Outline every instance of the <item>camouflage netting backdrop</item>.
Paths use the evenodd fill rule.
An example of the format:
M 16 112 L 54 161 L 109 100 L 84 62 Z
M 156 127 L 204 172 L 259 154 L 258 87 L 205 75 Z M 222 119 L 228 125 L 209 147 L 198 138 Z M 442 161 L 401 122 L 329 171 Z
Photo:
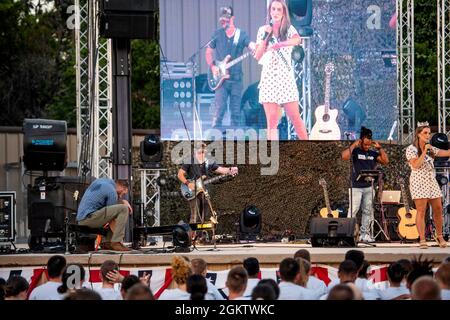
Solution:
M 218 234 L 235 234 L 240 214 L 246 206 L 253 204 L 261 210 L 263 223 L 263 236 L 268 238 L 279 237 L 287 230 L 291 230 L 298 237 L 307 236 L 309 232 L 309 222 L 325 204 L 322 187 L 318 183 L 319 178 L 324 178 L 327 182 L 329 195 L 332 208 L 340 208 L 347 213 L 348 206 L 348 195 L 350 164 L 340 159 L 341 151 L 349 146 L 349 142 L 321 142 L 287 141 L 280 144 L 279 169 L 277 175 L 261 176 L 261 165 L 238 165 L 239 173 L 235 178 L 227 178 L 223 181 L 209 186 L 209 190 L 214 208 L 219 215 Z M 176 224 L 181 220 L 188 221 L 190 212 L 188 204 L 181 196 L 173 193 L 179 190 L 179 183 L 176 177 L 179 166 L 174 164 L 170 161 L 171 149 L 175 143 L 168 141 L 165 145 L 163 167 L 168 170 L 162 171 L 162 175 L 170 182 L 161 188 L 161 225 Z M 390 162 L 384 169 L 385 173 L 384 190 L 400 190 L 400 178 L 404 178 L 408 186 L 409 171 L 404 154 L 405 146 L 393 144 L 382 144 L 388 154 Z M 140 177 L 136 169 L 134 176 L 135 195 L 139 195 Z M 139 158 L 139 150 L 134 150 L 135 158 Z M 248 159 L 248 144 L 246 155 Z

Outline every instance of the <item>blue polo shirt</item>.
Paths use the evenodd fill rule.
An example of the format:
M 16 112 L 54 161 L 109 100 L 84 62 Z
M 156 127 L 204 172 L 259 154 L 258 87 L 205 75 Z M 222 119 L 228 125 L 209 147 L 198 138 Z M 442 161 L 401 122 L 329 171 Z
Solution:
M 118 197 L 116 189 L 116 184 L 112 179 L 104 178 L 100 178 L 91 183 L 91 184 L 86 190 L 83 196 L 78 209 L 76 220 L 79 221 L 86 219 L 90 214 L 105 207 L 118 204 Z

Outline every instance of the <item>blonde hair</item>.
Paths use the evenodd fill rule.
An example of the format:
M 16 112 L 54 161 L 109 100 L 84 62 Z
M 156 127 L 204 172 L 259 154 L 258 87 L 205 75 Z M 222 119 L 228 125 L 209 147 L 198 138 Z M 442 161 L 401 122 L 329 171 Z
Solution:
M 287 37 L 288 31 L 291 25 L 291 23 L 289 15 L 289 11 L 287 6 L 284 0 L 272 0 L 269 5 L 266 20 L 266 24 L 269 24 L 271 20 L 271 9 L 272 5 L 274 2 L 278 2 L 282 4 L 283 8 L 283 16 L 281 21 L 281 25 L 279 33 L 279 38 L 282 42 L 283 41 L 287 40 Z
M 300 278 L 297 282 L 297 284 L 303 287 L 306 287 L 309 277 L 309 273 L 311 268 L 311 266 L 310 262 L 303 258 L 302 258 L 299 257 L 294 259 L 298 262 L 300 269 L 299 267 Z
M 171 264 L 173 281 L 174 280 L 178 285 L 186 284 L 187 279 L 192 273 L 190 266 L 189 259 L 185 257 L 177 256 L 173 257 Z

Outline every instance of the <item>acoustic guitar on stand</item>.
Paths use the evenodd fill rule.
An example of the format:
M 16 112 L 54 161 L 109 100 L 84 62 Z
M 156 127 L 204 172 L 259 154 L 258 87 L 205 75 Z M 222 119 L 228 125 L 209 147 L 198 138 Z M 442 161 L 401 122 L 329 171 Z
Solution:
M 330 62 L 326 64 L 325 69 L 326 80 L 325 83 L 325 98 L 324 105 L 321 105 L 316 108 L 315 113 L 316 122 L 312 128 L 310 136 L 310 140 L 341 140 L 341 132 L 337 122 L 338 110 L 335 109 L 333 110 L 330 109 L 330 91 L 331 75 L 334 70 L 334 64 Z
M 331 209 L 327 188 L 327 184 L 326 182 L 322 177 L 319 181 L 319 183 L 322 187 L 323 189 L 326 206 L 326 207 L 321 209 L 319 213 L 319 215 L 323 218 L 338 218 L 340 213 L 336 210 L 331 210 Z
M 419 235 L 416 223 L 416 219 L 417 213 L 416 209 L 412 209 L 410 208 L 408 200 L 404 186 L 404 182 L 400 183 L 402 196 L 402 200 L 404 204 L 404 207 L 400 208 L 397 213 L 399 220 L 398 229 L 398 233 L 401 238 L 407 240 L 415 240 L 419 238 Z

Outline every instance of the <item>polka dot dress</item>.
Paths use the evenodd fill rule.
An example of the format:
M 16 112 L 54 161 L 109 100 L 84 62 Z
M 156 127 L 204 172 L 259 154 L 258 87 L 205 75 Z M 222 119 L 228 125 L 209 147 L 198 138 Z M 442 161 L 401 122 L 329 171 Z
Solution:
M 440 188 L 436 179 L 436 174 L 434 168 L 434 159 L 426 154 L 423 164 L 417 169 L 415 169 L 410 165 L 411 170 L 410 181 L 410 190 L 412 199 L 433 199 L 437 198 L 442 197 L 442 193 Z M 410 145 L 406 150 L 406 157 L 409 163 L 410 160 L 419 157 L 417 148 L 413 145 Z M 439 150 L 438 148 L 431 147 L 435 155 Z
M 282 53 L 285 58 L 283 60 L 276 51 L 266 52 L 267 57 L 262 56 L 265 62 L 263 65 L 259 87 L 259 103 L 275 103 L 280 105 L 282 104 L 299 100 L 299 95 L 295 79 L 291 58 L 293 47 L 281 47 L 278 51 Z M 261 43 L 265 33 L 264 26 L 259 28 L 257 36 L 257 44 Z M 298 34 L 296 30 L 293 26 L 289 26 L 287 38 L 289 39 Z M 268 43 L 268 46 L 278 42 L 273 36 Z

